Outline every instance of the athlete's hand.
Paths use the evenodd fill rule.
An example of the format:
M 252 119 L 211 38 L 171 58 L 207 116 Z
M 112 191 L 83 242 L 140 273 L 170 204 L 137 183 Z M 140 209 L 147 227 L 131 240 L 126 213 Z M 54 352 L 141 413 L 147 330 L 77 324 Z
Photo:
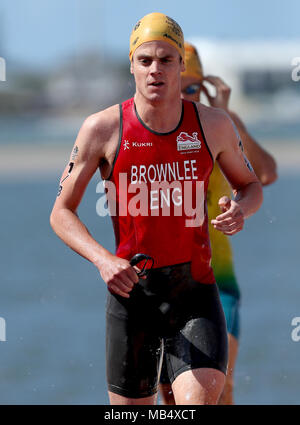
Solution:
M 111 255 L 111 257 L 101 260 L 101 264 L 97 266 L 99 270 L 101 276 L 104 281 L 107 285 L 109 291 L 122 297 L 129 298 L 129 292 L 133 289 L 134 285 L 138 283 L 139 279 L 137 274 L 140 270 L 137 266 L 132 267 L 128 261 L 117 256 Z
M 224 195 L 219 201 L 219 205 L 222 213 L 214 219 L 210 221 L 214 227 L 214 228 L 222 232 L 226 235 L 233 235 L 237 233 L 243 229 L 244 221 L 244 217 L 243 212 L 239 204 L 233 200 Z
M 214 86 L 216 90 L 216 95 L 212 97 L 209 93 L 208 89 L 203 83 L 201 89 L 205 94 L 209 102 L 210 106 L 220 108 L 226 110 L 228 109 L 229 100 L 231 91 L 231 89 L 221 78 L 214 76 L 208 75 L 210 76 L 205 76 L 203 80 L 209 83 L 213 86 Z

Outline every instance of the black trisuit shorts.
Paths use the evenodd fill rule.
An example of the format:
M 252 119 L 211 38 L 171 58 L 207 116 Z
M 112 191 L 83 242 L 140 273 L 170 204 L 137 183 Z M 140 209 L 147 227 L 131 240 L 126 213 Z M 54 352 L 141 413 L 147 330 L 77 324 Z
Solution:
M 108 389 L 112 392 L 130 398 L 138 398 L 150 396 L 157 392 L 163 354 L 165 353 L 168 375 L 171 383 L 184 371 L 197 368 L 213 368 L 221 371 L 226 375 L 227 361 L 227 336 L 225 319 L 216 284 L 202 284 L 192 279 L 189 262 L 177 265 L 154 269 L 150 271 L 146 279 L 140 279 L 130 293 L 130 299 L 108 293 L 106 313 L 106 356 Z

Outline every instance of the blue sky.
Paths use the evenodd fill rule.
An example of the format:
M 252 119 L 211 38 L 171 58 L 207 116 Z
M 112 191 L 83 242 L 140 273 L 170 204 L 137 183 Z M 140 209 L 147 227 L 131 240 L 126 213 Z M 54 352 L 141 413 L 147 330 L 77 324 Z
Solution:
M 109 51 L 114 55 L 126 57 L 128 53 L 128 42 L 131 30 L 137 20 L 146 14 L 155 11 L 166 13 L 175 19 L 182 26 L 186 39 L 198 36 L 221 38 L 300 38 L 300 0 L 294 0 L 243 0 L 195 0 L 191 1 L 165 0 L 64 0 L 1 0 L 0 9 L 0 56 L 26 63 L 30 66 L 48 67 L 55 64 L 70 54 L 79 54 L 83 49 L 90 48 Z

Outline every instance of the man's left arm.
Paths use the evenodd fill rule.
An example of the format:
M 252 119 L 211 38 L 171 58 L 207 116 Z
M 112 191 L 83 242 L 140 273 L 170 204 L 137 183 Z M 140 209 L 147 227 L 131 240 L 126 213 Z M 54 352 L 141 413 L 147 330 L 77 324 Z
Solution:
M 227 112 L 236 126 L 241 138 L 245 151 L 245 153 L 252 165 L 254 170 L 262 185 L 268 185 L 276 181 L 277 177 L 277 166 L 273 156 L 260 146 L 258 142 L 251 136 L 242 120 L 237 113 L 230 110 L 229 107 L 229 102 L 231 93 L 231 89 L 220 77 L 209 75 L 204 77 L 204 82 L 208 83 L 215 88 L 216 93 L 215 96 L 210 95 L 208 88 L 202 83 L 202 91 L 208 99 L 210 105 L 217 108 L 220 108 Z
M 223 212 L 213 220 L 211 222 L 217 230 L 219 230 L 228 235 L 232 235 L 243 229 L 245 218 L 249 217 L 257 211 L 261 205 L 263 199 L 262 188 L 260 183 L 252 168 L 251 164 L 244 153 L 241 145 L 239 136 L 231 121 L 228 116 L 224 113 L 220 121 L 220 127 L 219 131 L 220 137 L 220 149 L 216 158 L 220 167 L 233 189 L 234 197 L 232 200 L 227 197 L 222 197 L 219 201 L 220 208 Z
M 245 153 L 252 165 L 254 170 L 262 185 L 268 185 L 274 183 L 277 179 L 277 166 L 273 156 L 260 146 L 255 140 L 248 132 L 246 127 L 239 116 L 234 112 L 229 110 L 228 113 L 232 119 L 236 126 L 241 137 Z

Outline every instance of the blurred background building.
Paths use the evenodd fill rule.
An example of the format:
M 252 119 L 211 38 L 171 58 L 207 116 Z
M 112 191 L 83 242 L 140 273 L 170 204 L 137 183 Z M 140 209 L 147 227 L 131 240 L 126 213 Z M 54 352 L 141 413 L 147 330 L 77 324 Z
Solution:
M 105 3 L 101 4 L 93 0 L 92 12 L 99 13 L 92 20 L 82 2 L 78 1 L 71 8 L 73 20 L 68 35 L 68 28 L 64 31 L 63 16 L 58 16 L 57 35 L 54 34 L 51 20 L 45 22 L 45 27 L 33 21 L 40 30 L 41 41 L 35 28 L 23 24 L 22 13 L 25 13 L 24 4 L 19 1 L 20 9 L 13 18 L 9 7 L 0 9 L 0 56 L 6 59 L 7 81 L 0 84 L 0 121 L 2 129 L 0 133 L 0 143 L 24 141 L 35 143 L 36 138 L 51 141 L 73 140 L 83 119 L 88 115 L 127 98 L 134 93 L 134 82 L 129 72 L 128 47 L 128 39 L 120 38 L 119 49 L 113 48 L 117 42 L 118 34 L 112 39 L 110 32 L 115 33 L 118 22 L 110 27 L 104 17 L 114 13 Z M 197 46 L 201 55 L 205 73 L 221 76 L 232 88 L 230 108 L 238 110 L 250 129 L 260 138 L 267 140 L 279 139 L 287 136 L 291 139 L 297 138 L 299 133 L 300 93 L 300 84 L 292 80 L 292 59 L 299 54 L 300 37 L 288 36 L 283 33 L 272 37 L 268 33 L 265 37 L 256 35 L 255 26 L 249 32 L 248 37 L 239 35 L 237 29 L 228 35 L 225 31 L 226 22 L 222 30 L 227 36 L 200 36 L 196 33 L 204 30 L 200 27 L 186 25 L 187 18 L 184 14 L 181 21 L 188 27 L 186 38 Z M 19 38 L 11 42 L 14 27 L 19 25 L 26 29 L 24 36 L 21 30 Z M 40 5 L 36 12 L 39 19 L 47 19 L 46 11 Z M 29 136 L 27 124 L 29 116 L 31 121 L 33 134 Z M 126 38 L 131 32 L 131 21 L 126 28 Z M 12 118 L 20 120 L 19 125 L 12 125 Z M 57 117 L 57 127 L 53 129 L 53 121 Z M 206 33 L 213 32 L 213 28 L 206 27 Z M 273 6 L 270 17 L 277 13 Z M 53 47 L 57 43 L 57 57 Z M 32 7 L 36 4 L 35 0 L 30 0 Z M 76 34 L 76 39 L 72 42 L 72 34 Z M 25 51 L 29 52 L 32 56 L 26 56 Z M 266 29 L 272 27 L 266 22 Z M 25 127 L 27 131 L 18 131 Z M 66 0 L 65 5 L 72 4 Z M 34 19 L 29 12 L 28 17 Z M 60 124 L 64 117 L 64 124 Z
M 288 40 L 234 40 L 228 41 L 196 38 L 192 40 L 201 54 L 205 73 L 220 76 L 227 82 L 232 89 L 231 98 L 231 107 L 238 111 L 255 133 L 261 137 L 278 138 L 287 136 L 299 138 L 300 97 L 300 89 L 298 83 L 292 80 L 292 71 L 296 67 L 292 65 L 292 60 L 300 45 L 300 39 Z

